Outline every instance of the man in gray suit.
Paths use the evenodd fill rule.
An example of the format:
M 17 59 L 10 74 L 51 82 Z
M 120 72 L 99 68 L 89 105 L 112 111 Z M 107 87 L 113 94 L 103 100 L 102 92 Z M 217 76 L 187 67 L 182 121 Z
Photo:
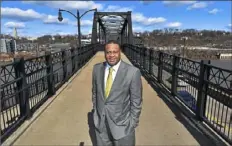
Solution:
M 95 128 L 97 143 L 97 145 L 112 145 L 117 146 L 121 145 L 123 146 L 127 145 L 134 146 L 135 144 L 135 129 L 138 125 L 142 107 L 142 88 L 141 75 L 140 70 L 133 66 L 128 64 L 121 60 L 121 49 L 119 44 L 115 41 L 110 41 L 105 44 L 105 49 L 104 47 L 106 61 L 102 63 L 99 63 L 94 66 L 92 77 L 92 90 L 93 112 L 93 117 Z

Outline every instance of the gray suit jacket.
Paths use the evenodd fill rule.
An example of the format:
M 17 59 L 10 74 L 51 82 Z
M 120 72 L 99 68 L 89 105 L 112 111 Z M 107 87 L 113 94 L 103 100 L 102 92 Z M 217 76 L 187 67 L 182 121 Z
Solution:
M 115 140 L 120 139 L 126 136 L 135 130 L 139 122 L 139 117 L 141 113 L 142 103 L 142 89 L 141 74 L 139 70 L 135 67 L 126 63 L 122 60 L 121 63 L 116 74 L 111 90 L 108 97 L 105 101 L 104 88 L 104 84 L 105 62 L 96 64 L 94 67 L 92 77 L 93 75 L 92 88 L 92 99 L 93 103 L 94 115 L 93 113 L 94 124 L 96 128 L 100 133 L 103 132 L 103 128 L 107 120 L 110 131 L 112 135 Z

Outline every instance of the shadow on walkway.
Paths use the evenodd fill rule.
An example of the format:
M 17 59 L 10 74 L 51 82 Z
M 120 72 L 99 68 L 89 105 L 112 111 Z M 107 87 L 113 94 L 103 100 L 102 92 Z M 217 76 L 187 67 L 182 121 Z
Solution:
M 91 140 L 93 146 L 98 146 L 96 145 L 96 141 L 95 128 L 93 118 L 93 110 L 87 113 L 89 114 L 87 114 L 89 129 L 89 133 Z
M 150 76 L 147 72 L 141 71 L 141 72 L 143 76 L 148 82 L 151 86 L 157 93 L 158 95 L 165 103 L 169 108 L 175 115 L 175 118 L 181 123 L 182 123 L 189 132 L 198 142 L 201 146 L 226 146 L 226 144 L 212 132 L 204 125 L 196 120 L 193 114 L 185 109 L 184 106 L 179 103 L 178 105 L 178 101 L 174 98 L 172 97 L 170 93 L 163 88 L 157 83 L 155 78 Z

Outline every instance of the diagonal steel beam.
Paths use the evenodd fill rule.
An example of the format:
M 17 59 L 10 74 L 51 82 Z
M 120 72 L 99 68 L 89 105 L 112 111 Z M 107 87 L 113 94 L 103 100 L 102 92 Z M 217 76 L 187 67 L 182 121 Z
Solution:
M 128 21 L 126 20 L 125 19 L 123 26 L 121 30 L 121 34 L 122 34 L 127 25 Z
M 106 28 L 103 24 L 101 19 L 99 17 L 98 21 L 102 28 L 104 33 L 106 33 Z

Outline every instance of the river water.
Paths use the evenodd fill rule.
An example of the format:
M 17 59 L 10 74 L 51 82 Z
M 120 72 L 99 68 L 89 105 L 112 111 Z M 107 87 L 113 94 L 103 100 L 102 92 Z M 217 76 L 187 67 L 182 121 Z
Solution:
M 226 60 L 211 60 L 211 64 L 218 67 L 225 69 L 232 70 L 232 60 L 228 60 L 230 59 Z

